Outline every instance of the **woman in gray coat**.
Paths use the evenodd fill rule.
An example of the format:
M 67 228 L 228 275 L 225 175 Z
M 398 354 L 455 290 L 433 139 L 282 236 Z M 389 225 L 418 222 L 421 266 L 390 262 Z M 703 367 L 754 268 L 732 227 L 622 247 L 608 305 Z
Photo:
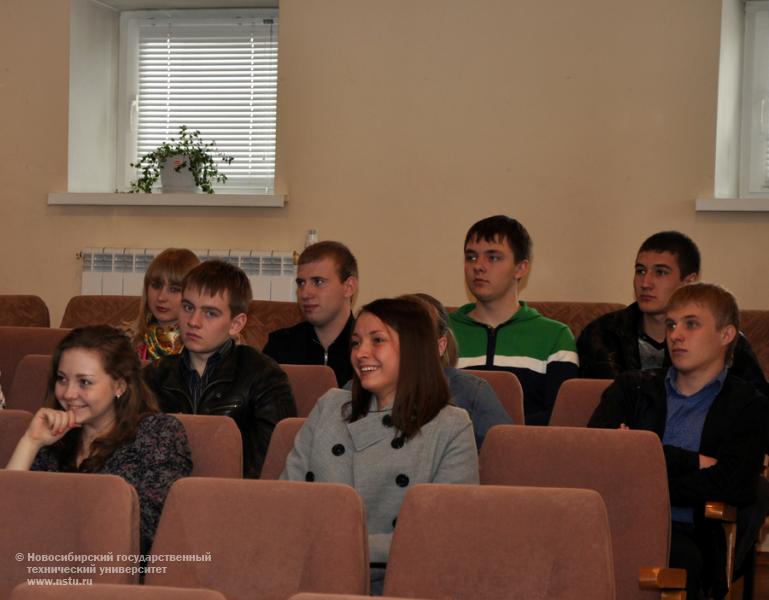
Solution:
M 403 498 L 408 488 L 418 483 L 478 483 L 477 452 L 471 423 L 466 411 L 449 404 L 450 395 L 437 350 L 437 337 L 432 318 L 423 303 L 408 299 L 381 299 L 364 306 L 357 317 L 351 340 L 351 360 L 354 370 L 352 391 L 332 389 L 321 398 L 298 434 L 281 479 L 346 483 L 353 485 L 363 499 L 367 509 L 370 555 L 372 566 L 372 592 L 380 592 L 392 534 Z

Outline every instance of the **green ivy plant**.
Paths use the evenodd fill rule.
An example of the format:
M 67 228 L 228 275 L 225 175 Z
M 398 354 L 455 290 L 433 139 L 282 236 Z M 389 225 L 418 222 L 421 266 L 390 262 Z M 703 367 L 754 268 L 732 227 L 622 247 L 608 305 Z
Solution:
M 182 124 L 179 129 L 178 139 L 173 139 L 160 145 L 153 151 L 144 155 L 135 163 L 130 163 L 131 167 L 141 169 L 141 176 L 131 183 L 131 193 L 151 193 L 152 187 L 160 176 L 160 169 L 169 157 L 182 154 L 186 160 L 173 169 L 177 172 L 186 167 L 192 172 L 196 185 L 209 194 L 213 193 L 212 182 L 226 183 L 227 178 L 225 174 L 220 173 L 217 167 L 216 160 L 229 165 L 233 162 L 233 157 L 216 151 L 216 142 L 203 143 L 198 130 L 192 131 Z

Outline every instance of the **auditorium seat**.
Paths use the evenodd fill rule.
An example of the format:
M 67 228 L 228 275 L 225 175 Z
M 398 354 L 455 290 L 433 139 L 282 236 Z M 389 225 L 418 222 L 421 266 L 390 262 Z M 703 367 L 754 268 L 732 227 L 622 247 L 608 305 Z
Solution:
M 70 330 L 64 329 L 29 327 L 6 327 L 0 326 L 0 383 L 5 391 L 9 390 L 14 377 L 16 367 L 23 357 L 29 354 L 52 354 L 59 342 Z
M 10 600 L 131 600 L 226 600 L 225 596 L 215 590 L 135 585 L 105 584 L 96 583 L 84 586 L 31 586 L 25 583 L 16 587 L 11 595 Z
M 141 296 L 99 295 L 79 295 L 71 298 L 67 303 L 60 327 L 65 328 L 73 328 L 91 325 L 107 324 L 120 328 L 133 321 L 138 316 L 141 300 Z
M 219 477 L 242 478 L 243 472 L 243 456 L 242 438 L 239 428 L 230 416 L 214 415 L 172 414 L 184 424 L 191 451 L 193 466 L 191 477 Z
M 586 427 L 595 409 L 600 402 L 603 391 L 614 381 L 610 379 L 570 379 L 562 383 L 557 395 L 549 424 L 553 426 Z
M 489 432 L 479 455 L 481 485 L 502 485 L 593 489 L 601 494 L 606 504 L 612 536 L 617 597 L 624 600 L 660 598 L 658 592 L 640 590 L 638 580 L 640 568 L 667 568 L 671 521 L 666 469 L 661 443 L 656 434 L 640 430 L 627 431 L 561 427 L 518 427 L 506 425 L 493 427 Z M 567 537 L 574 535 L 568 529 L 562 532 Z
M 287 457 L 293 447 L 295 438 L 297 434 L 306 420 L 305 418 L 287 418 L 278 422 L 273 431 L 263 465 L 260 478 L 264 480 L 274 480 L 279 479 L 280 475 L 284 469 Z
M 50 327 L 50 321 L 49 310 L 45 303 L 40 297 L 33 295 L 0 295 L 0 326 Z
M 525 425 L 523 392 L 522 387 L 516 375 L 510 372 L 504 371 L 498 371 L 476 370 L 467 369 L 466 371 L 470 373 L 486 380 L 492 388 L 503 407 L 511 418 L 515 425 Z
M 330 389 L 338 387 L 334 371 L 326 365 L 299 365 L 281 364 L 280 366 L 287 375 L 296 404 L 298 417 L 307 417 L 320 396 Z
M 26 430 L 33 416 L 29 411 L 22 410 L 5 409 L 7 410 L 0 410 L 0 469 L 4 468 L 13 453 L 18 442 Z
M 101 583 L 135 583 L 138 577 L 128 572 L 99 574 L 99 566 L 125 570 L 136 565 L 127 556 L 139 554 L 139 505 L 136 490 L 122 478 L 110 475 L 75 473 L 58 473 L 0 470 L 0 554 L 3 564 L 0 574 L 0 598 L 7 598 L 14 587 L 31 577 L 54 578 L 93 578 Z M 36 573 L 32 568 L 45 567 L 88 567 L 93 564 L 96 568 L 95 574 L 45 571 Z M 81 562 L 63 557 L 74 555 L 104 556 L 111 555 L 112 561 L 91 559 Z
M 47 354 L 28 354 L 20 360 L 15 370 L 13 379 L 6 395 L 7 408 L 26 410 L 33 413 L 43 406 L 47 391 L 50 376 L 51 362 L 51 356 Z
M 577 599 L 615 599 L 611 544 L 606 508 L 600 495 L 593 490 L 495 486 L 474 486 L 450 484 L 419 484 L 408 490 L 398 516 L 385 576 L 384 596 L 410 598 L 450 598 L 454 600 Z
M 270 332 L 291 326 L 301 321 L 303 317 L 297 303 L 293 302 L 261 300 L 252 300 L 249 306 L 247 322 L 245 327 L 241 334 L 246 343 L 260 350 L 265 346 Z
M 165 573 L 148 573 L 144 584 L 216 589 L 230 600 L 283 599 L 301 591 L 366 594 L 368 590 L 368 550 L 365 512 L 362 500 L 350 486 L 338 484 L 203 478 L 183 478 L 174 483 L 167 498 L 152 548 L 152 555 L 197 555 L 204 560 L 154 563 L 168 567 Z

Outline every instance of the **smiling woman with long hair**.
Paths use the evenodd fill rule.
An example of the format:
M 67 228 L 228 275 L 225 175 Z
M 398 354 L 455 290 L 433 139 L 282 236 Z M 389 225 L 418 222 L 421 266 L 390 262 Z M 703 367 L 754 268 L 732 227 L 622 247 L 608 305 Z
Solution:
M 141 511 L 141 553 L 148 553 L 168 490 L 175 480 L 190 474 L 192 466 L 190 451 L 184 427 L 175 417 L 159 413 L 155 400 L 141 378 L 139 359 L 126 335 L 111 326 L 102 325 L 74 329 L 60 342 L 54 354 L 45 407 L 38 410 L 14 452 L 6 468 L 19 470 L 63 471 L 120 475 L 137 490 Z
M 355 487 L 363 499 L 367 509 L 373 592 L 380 591 L 392 535 L 401 504 L 408 488 L 418 483 L 478 483 L 477 453 L 471 423 L 466 411 L 449 404 L 449 391 L 439 358 L 436 331 L 431 317 L 423 303 L 409 299 L 381 299 L 364 306 L 358 315 L 351 340 L 351 360 L 354 371 L 352 391 L 332 389 L 320 399 L 298 435 L 281 478 L 292 480 L 347 483 Z

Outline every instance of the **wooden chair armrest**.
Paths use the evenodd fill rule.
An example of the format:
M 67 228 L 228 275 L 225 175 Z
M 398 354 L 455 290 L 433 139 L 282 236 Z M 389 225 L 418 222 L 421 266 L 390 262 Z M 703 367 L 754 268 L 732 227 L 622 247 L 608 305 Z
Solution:
M 715 502 L 711 501 L 705 503 L 705 517 L 709 519 L 718 520 L 732 523 L 736 522 L 737 516 L 737 509 L 735 506 L 727 504 L 723 502 Z
M 673 568 L 658 568 L 641 568 L 639 572 L 639 588 L 643 590 L 656 590 L 660 591 L 660 600 L 685 600 L 686 596 L 686 573 L 685 569 Z

